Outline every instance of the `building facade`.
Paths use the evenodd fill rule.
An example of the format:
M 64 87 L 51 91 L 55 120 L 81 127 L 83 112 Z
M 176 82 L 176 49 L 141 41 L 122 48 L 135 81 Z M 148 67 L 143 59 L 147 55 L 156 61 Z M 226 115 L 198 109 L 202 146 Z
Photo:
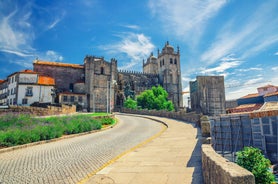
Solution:
M 144 90 L 149 89 L 153 86 L 161 85 L 168 93 L 169 100 L 172 100 L 176 110 L 183 107 L 181 79 L 180 64 L 180 53 L 178 48 L 176 52 L 173 47 L 167 41 L 161 53 L 158 50 L 158 57 L 154 57 L 152 53 L 143 64 L 143 72 L 127 71 L 119 71 L 117 65 L 117 60 L 113 58 L 108 62 L 103 57 L 87 56 L 84 59 L 84 63 L 83 65 L 52 62 L 37 60 L 34 61 L 34 71 L 42 73 L 54 78 L 56 82 L 57 96 L 61 93 L 72 93 L 77 95 L 79 94 L 86 97 L 86 104 L 88 111 L 95 112 L 110 112 L 123 107 L 123 102 L 128 96 L 133 97 L 139 94 Z
M 45 76 L 31 70 L 25 70 L 13 73 L 6 78 L 8 79 L 0 84 L 0 105 L 29 105 L 35 102 L 46 103 L 52 103 L 52 95 L 51 95 L 53 88 L 54 90 L 55 83 L 54 79 L 48 76 Z

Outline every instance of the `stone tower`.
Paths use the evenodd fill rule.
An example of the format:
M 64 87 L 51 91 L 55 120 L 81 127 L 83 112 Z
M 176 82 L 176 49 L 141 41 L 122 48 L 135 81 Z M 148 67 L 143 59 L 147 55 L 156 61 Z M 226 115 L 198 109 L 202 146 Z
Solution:
M 224 80 L 224 76 L 197 76 L 195 81 L 190 81 L 190 90 L 191 108 L 192 110 L 202 114 L 207 115 L 213 116 L 214 115 L 224 114 L 226 113 L 225 109 L 225 91 Z
M 177 48 L 177 52 L 175 52 L 173 47 L 171 45 L 170 46 L 168 41 L 167 41 L 161 53 L 158 50 L 157 64 L 158 62 L 158 69 L 159 79 L 160 83 L 163 87 L 168 93 L 168 98 L 172 101 L 174 105 L 176 110 L 178 110 L 183 107 L 182 88 L 181 82 L 180 57 L 179 47 Z
M 153 74 L 158 74 L 158 66 L 157 59 L 153 54 L 152 52 L 151 54 L 147 60 L 145 64 L 143 59 L 143 71 L 144 73 Z
M 117 76 L 117 60 L 113 59 L 109 62 L 105 61 L 103 57 L 87 56 L 84 58 L 85 74 L 85 92 L 87 96 L 88 111 L 95 112 L 104 112 L 108 111 L 109 112 L 113 111 L 114 107 L 114 88 L 116 84 Z

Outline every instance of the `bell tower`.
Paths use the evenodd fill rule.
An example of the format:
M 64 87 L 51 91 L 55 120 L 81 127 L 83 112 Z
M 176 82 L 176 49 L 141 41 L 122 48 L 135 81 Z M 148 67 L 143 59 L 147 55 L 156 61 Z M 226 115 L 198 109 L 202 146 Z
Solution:
M 168 98 L 172 101 L 174 105 L 176 110 L 178 110 L 183 107 L 182 88 L 181 82 L 180 57 L 180 52 L 179 47 L 177 47 L 177 51 L 175 52 L 173 47 L 170 45 L 168 41 L 165 44 L 164 48 L 162 50 L 160 54 L 158 51 L 157 63 L 158 61 L 158 66 L 159 80 L 163 87 L 168 93 Z

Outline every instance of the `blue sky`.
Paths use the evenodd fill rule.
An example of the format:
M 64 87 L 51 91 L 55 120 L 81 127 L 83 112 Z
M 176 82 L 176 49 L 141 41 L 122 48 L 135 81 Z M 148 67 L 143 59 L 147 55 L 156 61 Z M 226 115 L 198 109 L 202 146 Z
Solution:
M 162 48 L 167 40 L 175 48 L 179 45 L 181 54 L 181 66 L 183 85 L 184 90 L 189 90 L 189 81 L 194 80 L 197 75 L 225 75 L 226 99 L 238 98 L 247 94 L 256 92 L 256 88 L 268 84 L 278 85 L 278 0 L 219 0 L 215 1 L 203 0 L 142 0 L 138 1 L 118 0 L 46 0 L 42 1 L 28 0 L 0 0 L 0 80 L 13 72 L 28 68 L 32 70 L 32 61 L 37 58 L 43 60 L 82 64 L 85 55 L 103 56 L 108 62 L 112 58 L 117 58 L 119 69 L 142 71 L 142 60 L 147 58 L 152 51 L 156 57 L 157 50 Z

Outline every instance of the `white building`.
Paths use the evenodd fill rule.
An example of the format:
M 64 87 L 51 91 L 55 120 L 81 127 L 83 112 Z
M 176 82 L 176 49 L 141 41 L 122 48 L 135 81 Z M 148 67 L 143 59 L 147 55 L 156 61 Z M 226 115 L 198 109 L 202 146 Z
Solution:
M 31 70 L 22 70 L 24 71 L 16 72 L 8 76 L 7 81 L 8 81 L 7 90 L 8 95 L 7 96 L 7 105 L 29 105 L 35 102 L 46 103 L 51 103 L 52 101 L 52 89 L 54 89 L 55 83 L 54 79 L 50 77 L 41 75 Z
M 7 92 L 8 90 L 7 85 L 8 87 L 8 83 L 7 80 L 0 80 L 0 106 L 4 106 L 7 105 L 7 98 L 8 92 Z
M 273 93 L 278 91 L 278 86 L 271 85 L 267 85 L 265 86 L 264 86 L 257 88 L 257 90 L 260 96 L 263 96 L 267 94 Z

